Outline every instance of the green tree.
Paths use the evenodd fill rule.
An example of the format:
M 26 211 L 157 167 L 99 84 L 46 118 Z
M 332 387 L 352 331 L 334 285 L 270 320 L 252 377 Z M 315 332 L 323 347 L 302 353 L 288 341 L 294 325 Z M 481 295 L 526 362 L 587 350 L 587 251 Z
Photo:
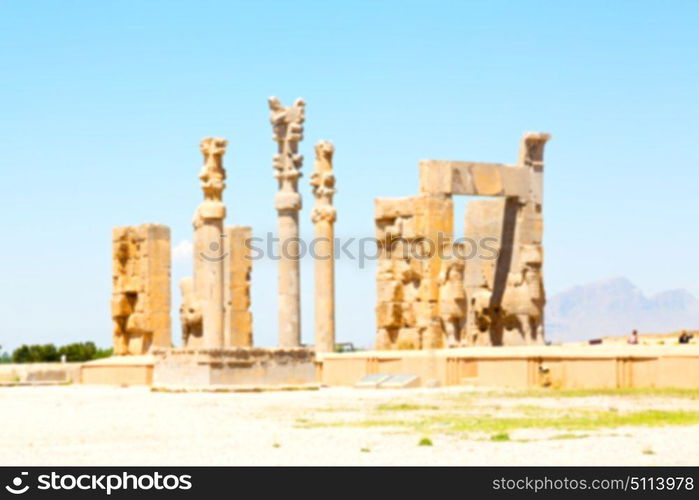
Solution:
M 60 347 L 59 352 L 59 357 L 65 355 L 67 361 L 72 362 L 87 361 L 93 359 L 97 350 L 95 344 L 92 342 L 87 342 L 83 343 L 76 343 L 70 344 Z
M 12 358 L 15 363 L 46 362 L 58 361 L 60 358 L 57 348 L 54 344 L 37 345 L 22 345 L 13 352 Z
M 97 351 L 94 357 L 94 359 L 98 359 L 105 358 L 113 356 L 113 348 L 108 348 L 104 349 L 100 348 L 97 348 Z
M 13 352 L 12 359 L 15 363 L 50 362 L 58 361 L 64 356 L 68 362 L 82 362 L 111 356 L 113 352 L 112 348 L 104 349 L 100 349 L 92 342 L 85 342 L 83 343 L 74 343 L 62 346 L 59 348 L 52 344 L 38 345 L 22 345 Z

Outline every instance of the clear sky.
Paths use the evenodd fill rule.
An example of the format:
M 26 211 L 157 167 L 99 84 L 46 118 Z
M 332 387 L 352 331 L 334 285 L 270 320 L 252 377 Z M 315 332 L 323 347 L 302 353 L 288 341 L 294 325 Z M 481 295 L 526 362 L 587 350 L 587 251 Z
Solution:
M 266 98 L 275 94 L 287 105 L 300 95 L 307 101 L 303 193 L 302 233 L 312 235 L 308 178 L 317 139 L 334 141 L 339 237 L 373 235 L 373 198 L 417 193 L 417 161 L 422 158 L 514 162 L 523 131 L 547 131 L 554 135 L 546 150 L 545 197 L 546 284 L 549 294 L 592 280 L 624 275 L 648 293 L 680 287 L 699 295 L 699 56 L 699 2 L 684 2 L 344 1 L 213 2 L 203 1 L 2 1 L 0 7 L 0 343 L 8 350 L 22 343 L 92 340 L 110 346 L 111 226 L 156 222 L 171 226 L 173 245 L 183 250 L 191 239 L 191 216 L 201 197 L 197 175 L 202 162 L 197 143 L 204 136 L 223 136 L 230 141 L 226 156 L 228 224 L 252 225 L 256 236 L 275 230 L 273 151 Z M 374 339 L 374 267 L 358 270 L 355 262 L 338 262 L 337 295 L 338 340 L 367 345 Z M 272 262 L 254 263 L 253 302 L 256 344 L 273 345 L 276 341 L 276 268 Z M 303 261 L 303 340 L 312 342 L 312 265 Z M 173 268 L 173 285 L 190 272 L 191 264 L 180 250 Z M 464 198 L 457 202 L 457 227 L 463 227 Z

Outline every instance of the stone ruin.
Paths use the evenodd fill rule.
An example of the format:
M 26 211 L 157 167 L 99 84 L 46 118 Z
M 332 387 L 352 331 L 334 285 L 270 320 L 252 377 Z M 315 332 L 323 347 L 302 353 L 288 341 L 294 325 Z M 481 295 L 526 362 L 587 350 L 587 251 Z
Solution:
M 170 308 L 171 304 L 170 289 L 170 232 L 168 227 L 154 224 L 144 224 L 139 226 L 115 227 L 112 232 L 112 241 L 113 263 L 111 313 L 113 322 L 113 335 L 114 353 L 118 355 L 138 355 L 147 353 L 151 347 L 167 347 L 171 344 Z
M 220 138 L 207 138 L 201 141 L 200 148 L 204 158 L 204 164 L 199 175 L 204 196 L 203 202 L 197 207 L 193 218 L 194 240 L 194 276 L 181 279 L 180 286 L 182 297 L 180 312 L 180 321 L 182 329 L 182 347 L 188 349 L 215 349 L 252 346 L 252 315 L 250 311 L 250 283 L 252 264 L 248 242 L 252 236 L 251 228 L 243 226 L 224 226 L 226 208 L 222 200 L 226 174 L 222 164 L 228 141 Z
M 303 138 L 305 115 L 305 102 L 301 99 L 297 99 L 292 107 L 284 107 L 277 98 L 271 97 L 268 101 L 270 112 L 270 119 L 273 129 L 273 140 L 277 143 L 278 151 L 273 158 L 274 176 L 277 180 L 279 190 L 275 196 L 275 207 L 278 213 L 278 231 L 280 252 L 279 267 L 279 308 L 278 313 L 279 345 L 285 347 L 297 347 L 301 345 L 300 273 L 299 218 L 299 212 L 302 208 L 302 199 L 298 189 L 298 179 L 302 176 L 301 169 L 304 157 L 298 153 L 298 146 Z
M 204 161 L 198 177 L 204 198 L 193 216 L 193 275 L 182 279 L 179 285 L 182 299 L 180 308 L 181 348 L 172 347 L 170 321 L 170 232 L 166 226 L 152 224 L 113 228 L 113 257 L 114 261 L 112 309 L 115 355 L 153 354 L 156 358 L 152 380 L 160 384 L 191 384 L 304 383 L 315 381 L 314 351 L 301 345 L 300 298 L 299 212 L 302 206 L 298 185 L 303 158 L 297 150 L 303 138 L 304 102 L 301 98 L 288 108 L 273 96 L 269 100 L 270 120 L 278 147 L 272 161 L 279 187 L 274 203 L 278 213 L 280 254 L 279 275 L 279 347 L 274 349 L 253 348 L 250 283 L 252 268 L 251 249 L 252 229 L 248 226 L 225 226 L 226 207 L 222 200 L 226 177 L 223 160 L 228 143 L 225 139 L 212 137 L 203 139 L 199 145 Z M 333 145 L 321 140 L 316 147 L 316 171 L 310 179 L 316 202 L 311 218 L 318 236 L 330 240 L 321 251 L 333 255 L 333 227 L 336 212 L 331 202 L 335 191 L 332 164 Z M 324 259 L 316 268 L 316 351 L 333 351 L 335 343 L 334 316 L 334 259 Z
M 334 224 L 337 218 L 336 210 L 332 205 L 333 197 L 336 191 L 332 160 L 335 149 L 333 144 L 328 141 L 319 141 L 315 147 L 316 160 L 315 165 L 315 170 L 311 177 L 310 181 L 315 199 L 315 205 L 311 214 L 311 220 L 315 227 L 315 237 L 316 241 L 315 250 L 315 302 L 314 306 L 315 320 L 315 342 L 316 352 L 333 352 L 335 348 L 335 320 L 334 289 L 335 285 L 334 270 Z
M 517 165 L 427 160 L 420 162 L 420 195 L 403 198 L 379 198 L 375 200 L 375 220 L 379 254 L 377 281 L 377 349 L 424 349 L 478 345 L 543 344 L 543 312 L 545 301 L 542 271 L 543 256 L 542 247 L 543 157 L 544 147 L 550 136 L 544 133 L 528 133 L 523 136 Z M 453 232 L 453 195 L 487 196 L 495 199 L 472 201 L 468 207 L 465 222 L 465 240 L 455 239 Z M 489 253 L 483 252 L 485 243 L 493 243 Z
M 236 226 L 224 227 L 223 222 L 226 212 L 222 199 L 225 175 L 222 159 L 227 143 L 221 138 L 207 138 L 201 141 L 200 148 L 204 157 L 204 164 L 199 176 L 205 199 L 194 214 L 194 275 L 181 280 L 182 303 L 180 309 L 183 348 L 196 349 L 252 346 L 252 319 L 250 310 L 250 278 L 252 261 L 246 258 L 249 253 L 247 242 L 251 237 L 251 228 Z M 113 281 L 112 316 L 114 323 L 114 352 L 118 355 L 135 355 L 146 354 L 153 348 L 168 348 L 172 347 L 170 317 L 171 302 L 170 293 L 170 271 L 171 249 L 169 227 L 156 224 L 113 228 Z
M 377 274 L 377 350 L 404 349 L 428 349 L 480 345 L 542 344 L 545 298 L 542 273 L 542 203 L 543 153 L 549 134 L 526 133 L 516 165 L 430 160 L 420 161 L 419 194 L 403 198 L 376 198 L 375 219 L 379 256 Z M 250 307 L 251 249 L 252 228 L 244 226 L 225 226 L 226 207 L 223 202 L 226 174 L 223 163 L 228 141 L 221 138 L 204 138 L 199 145 L 204 160 L 199 176 L 203 199 L 193 216 L 194 275 L 180 280 L 182 347 L 172 348 L 170 325 L 170 233 L 168 227 L 154 224 L 113 228 L 113 310 L 115 355 L 156 354 L 155 378 L 168 383 L 187 373 L 185 378 L 211 384 L 250 380 L 250 369 L 265 379 L 312 380 L 313 351 L 301 345 L 300 304 L 299 214 L 303 203 L 298 188 L 303 158 L 298 149 L 304 133 L 305 103 L 301 98 L 287 108 L 277 98 L 269 98 L 270 118 L 277 149 L 272 161 L 279 189 L 275 197 L 280 248 L 279 277 L 279 347 L 275 349 L 254 349 Z M 311 215 L 317 241 L 315 265 L 315 352 L 331 352 L 335 349 L 334 266 L 335 180 L 332 163 L 335 147 L 328 141 L 319 141 L 316 146 L 315 170 L 310 180 L 315 202 Z M 453 195 L 493 197 L 470 202 L 465 217 L 465 239 L 455 238 Z M 285 368 L 270 372 L 270 365 Z

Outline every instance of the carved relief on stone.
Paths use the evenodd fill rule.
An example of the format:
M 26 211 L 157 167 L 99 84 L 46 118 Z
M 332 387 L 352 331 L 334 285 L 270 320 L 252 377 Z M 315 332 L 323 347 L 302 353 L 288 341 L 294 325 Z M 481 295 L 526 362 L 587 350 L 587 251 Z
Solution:
M 514 331 L 517 335 L 509 339 L 511 343 L 523 343 L 528 344 L 543 343 L 543 310 L 545 299 L 541 270 L 542 260 L 541 249 L 536 245 L 522 245 L 520 251 L 520 258 L 521 266 L 519 270 L 511 273 L 508 277 L 508 283 L 504 295 L 502 303 L 503 325 L 506 331 Z
M 468 300 L 467 305 L 466 331 L 465 333 L 466 337 L 463 342 L 464 345 L 491 345 L 491 337 L 490 333 L 493 323 L 497 321 L 495 317 L 499 310 L 491 306 L 492 294 L 492 290 L 484 276 L 479 285 L 472 287 L 467 295 Z
M 392 327 L 395 331 L 385 335 L 379 331 L 383 343 L 387 337 L 391 342 L 391 348 L 414 349 L 427 349 L 443 347 L 445 343 L 445 335 L 440 314 L 440 269 L 453 240 L 453 203 L 450 196 L 422 194 L 414 197 L 383 199 L 375 199 L 375 219 L 379 261 L 377 276 L 379 295 L 377 305 L 377 328 L 381 329 L 387 319 L 392 318 L 396 325 Z M 397 285 L 400 290 L 393 300 L 387 300 Z M 456 332 L 454 336 L 458 339 L 461 333 Z M 457 320 L 450 318 L 451 323 Z
M 379 259 L 377 269 L 377 304 L 376 308 L 377 330 L 377 349 L 410 349 L 435 348 L 442 345 L 442 336 L 440 323 L 438 297 L 431 297 L 432 270 L 435 260 L 426 257 L 422 251 L 425 242 L 422 221 L 428 220 L 423 208 L 428 204 L 422 197 L 397 199 L 377 199 L 375 219 Z
M 420 161 L 420 196 L 375 200 L 375 225 L 379 259 L 377 277 L 377 345 L 386 348 L 409 345 L 414 337 L 413 326 L 418 328 L 421 349 L 443 347 L 443 340 L 448 345 L 494 345 L 543 342 L 543 311 L 545 300 L 543 284 L 541 250 L 543 227 L 542 217 L 544 148 L 551 135 L 544 133 L 525 133 L 521 142 L 519 156 L 516 165 L 493 163 L 429 160 Z M 451 198 L 453 194 L 497 197 L 493 200 L 480 200 L 469 203 L 465 237 L 480 243 L 490 238 L 498 247 L 495 256 L 476 255 L 461 268 L 444 258 L 416 259 L 413 250 L 425 243 L 433 243 L 441 251 L 453 244 L 453 204 Z M 406 270 L 417 271 L 418 279 L 407 279 Z M 421 260 L 421 269 L 414 265 L 416 260 Z M 438 236 L 447 236 L 441 244 Z M 456 284 L 463 279 L 463 288 Z
M 187 347 L 191 337 L 202 337 L 202 312 L 201 305 L 195 294 L 193 277 L 186 277 L 179 281 L 182 300 L 179 312 L 180 314 L 180 321 L 182 332 L 182 345 Z
M 446 343 L 448 347 L 454 347 L 458 346 L 461 340 L 466 312 L 466 299 L 464 287 L 464 261 L 458 257 L 452 256 L 451 260 L 445 260 L 442 264 L 442 268 L 439 278 L 439 312 L 443 328 L 446 335 Z
M 147 353 L 151 346 L 169 347 L 171 343 L 170 338 L 170 235 L 168 227 L 152 224 L 146 224 L 139 226 L 113 227 L 113 287 L 111 305 L 114 328 L 113 335 L 115 355 L 135 355 Z

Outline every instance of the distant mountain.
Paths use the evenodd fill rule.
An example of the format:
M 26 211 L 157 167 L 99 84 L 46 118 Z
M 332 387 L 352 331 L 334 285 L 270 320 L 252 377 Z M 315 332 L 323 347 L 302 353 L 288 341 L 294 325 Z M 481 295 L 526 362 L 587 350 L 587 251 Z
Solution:
M 670 290 L 648 297 L 625 277 L 611 279 L 574 287 L 549 298 L 546 308 L 546 339 L 553 341 L 576 341 L 605 336 L 624 335 L 635 329 L 642 333 L 664 333 L 683 329 L 694 330 L 699 329 L 699 300 L 684 289 Z

